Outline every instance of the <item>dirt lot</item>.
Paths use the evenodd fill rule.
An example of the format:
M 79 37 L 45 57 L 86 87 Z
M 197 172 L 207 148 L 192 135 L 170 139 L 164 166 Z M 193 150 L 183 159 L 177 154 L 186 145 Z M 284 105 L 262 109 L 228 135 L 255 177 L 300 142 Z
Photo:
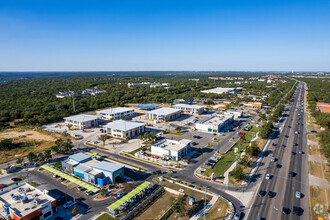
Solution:
M 0 163 L 4 163 L 22 157 L 27 156 L 29 152 L 40 152 L 51 148 L 57 138 L 63 138 L 63 135 L 49 133 L 45 131 L 40 131 L 32 129 L 24 128 L 17 128 L 13 129 L 8 129 L 0 133 L 0 140 L 7 139 L 13 139 L 13 143 L 28 143 L 26 142 L 34 143 L 29 146 L 20 147 L 10 150 L 3 152 L 0 151 Z
M 327 198 L 330 197 L 329 191 L 315 186 L 311 186 L 310 189 L 310 199 L 311 197 L 310 203 L 311 215 L 311 219 L 317 219 L 317 217 L 323 217 L 324 219 L 325 220 L 329 220 L 328 209 Z

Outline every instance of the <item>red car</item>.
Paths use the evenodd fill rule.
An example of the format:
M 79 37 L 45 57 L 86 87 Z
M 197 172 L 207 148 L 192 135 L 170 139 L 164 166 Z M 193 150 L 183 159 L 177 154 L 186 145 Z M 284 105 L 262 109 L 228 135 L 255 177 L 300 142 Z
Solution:
M 282 147 L 283 148 L 285 148 L 287 146 L 283 144 Z
M 245 133 L 243 132 L 239 132 L 238 135 L 241 136 L 245 135 Z

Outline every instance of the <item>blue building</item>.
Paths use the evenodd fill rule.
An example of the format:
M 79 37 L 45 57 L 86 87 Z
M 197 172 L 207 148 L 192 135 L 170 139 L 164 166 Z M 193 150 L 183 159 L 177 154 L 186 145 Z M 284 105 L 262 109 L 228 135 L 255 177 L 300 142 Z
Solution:
M 72 155 L 66 160 L 62 162 L 62 166 L 66 171 L 74 174 L 82 178 L 88 182 L 95 184 L 101 185 L 102 186 L 107 184 L 114 183 L 118 182 L 120 179 L 124 178 L 124 166 L 106 161 L 101 161 L 94 159 L 90 156 L 89 156 L 84 153 L 79 153 Z

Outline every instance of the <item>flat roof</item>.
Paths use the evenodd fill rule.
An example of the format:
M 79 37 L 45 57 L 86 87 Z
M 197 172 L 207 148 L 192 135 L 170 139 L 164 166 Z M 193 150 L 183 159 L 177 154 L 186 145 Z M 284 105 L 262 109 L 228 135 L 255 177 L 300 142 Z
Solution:
M 167 115 L 179 112 L 181 111 L 179 109 L 169 108 L 163 107 L 165 108 L 162 108 L 154 110 L 148 112 L 148 114 L 163 115 Z
M 55 201 L 55 199 L 47 194 L 27 183 L 22 184 L 14 187 L 10 190 L 2 192 L 2 194 L 0 194 L 0 199 L 6 206 L 10 207 L 19 218 L 23 218 L 23 217 L 28 215 L 31 213 L 36 211 L 42 207 L 45 203 Z
M 172 107 L 175 107 L 187 108 L 200 109 L 205 107 L 198 105 L 196 105 L 182 104 L 177 104 Z
M 92 160 L 87 161 L 82 163 L 83 165 L 91 167 L 96 164 L 100 162 L 97 160 L 92 159 Z
M 125 107 L 118 107 L 116 108 L 112 108 L 103 110 L 97 111 L 97 114 L 114 114 L 121 113 L 129 111 L 134 111 L 133 109 Z
M 102 161 L 92 166 L 92 168 L 97 169 L 108 172 L 112 172 L 112 173 L 122 168 L 124 168 L 124 166 L 119 164 L 109 162 L 105 161 Z
M 229 115 L 215 115 L 211 117 L 198 123 L 199 124 L 207 125 L 218 126 L 218 125 L 223 123 L 227 120 L 233 117 L 233 115 L 227 116 Z
M 72 116 L 66 117 L 64 117 L 65 120 L 69 120 L 81 122 L 85 122 L 95 120 L 100 118 L 100 116 L 88 114 L 81 114 Z
M 122 120 L 118 120 L 106 124 L 106 125 L 103 126 L 106 128 L 117 129 L 122 131 L 126 131 L 140 127 L 145 125 L 145 123 L 133 121 Z
M 73 168 L 83 172 L 87 172 L 91 170 L 92 168 L 89 167 L 82 164 L 80 164 L 76 166 Z
M 71 155 L 70 157 L 69 155 L 69 159 L 79 162 L 80 162 L 89 158 L 91 158 L 91 157 L 84 153 L 80 152 L 79 153 Z
M 219 87 L 215 88 L 206 90 L 201 90 L 202 93 L 215 93 L 219 94 L 224 93 L 235 90 L 235 88 L 228 88 Z
M 152 146 L 162 148 L 173 151 L 178 151 L 187 146 L 193 140 L 183 139 L 179 141 L 167 139 L 165 139 L 163 140 L 152 145 Z

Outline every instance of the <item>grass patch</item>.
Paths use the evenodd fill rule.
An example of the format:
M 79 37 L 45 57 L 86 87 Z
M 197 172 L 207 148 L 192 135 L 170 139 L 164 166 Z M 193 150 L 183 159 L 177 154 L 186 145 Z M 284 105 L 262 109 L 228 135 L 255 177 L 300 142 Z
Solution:
M 128 153 L 134 156 L 135 153 L 141 151 L 143 149 L 149 147 L 147 146 L 143 146 L 141 147 L 136 149 Z
M 329 205 L 327 202 L 327 198 L 330 198 L 330 195 L 328 190 L 322 189 L 318 187 L 314 186 L 310 186 L 309 191 L 310 189 L 310 212 L 311 218 L 309 219 L 316 219 L 319 217 L 321 217 L 325 219 L 328 219 L 328 209 Z M 320 211 L 320 206 L 323 205 L 323 212 L 318 214 L 314 211 L 314 207 L 316 207 L 316 211 Z
M 61 168 L 62 166 L 62 162 L 60 161 L 56 161 L 58 162 L 53 163 L 53 167 L 54 166 L 58 168 Z
M 326 165 L 322 163 L 312 162 L 314 161 L 310 161 L 308 162 L 309 166 L 309 172 L 311 175 L 325 179 L 329 182 L 330 182 L 330 173 L 326 171 Z M 324 176 L 323 174 L 324 172 Z
M 217 143 L 221 140 L 219 139 L 214 140 L 213 142 Z
M 40 186 L 39 185 L 39 184 L 35 182 L 33 182 L 29 181 L 31 182 L 27 182 L 34 187 Z
M 169 132 L 169 134 L 180 136 L 184 135 L 186 133 L 184 132 Z
M 111 215 L 107 213 L 103 213 L 103 214 L 96 218 L 96 220 L 114 220 L 117 219 L 111 216 Z
M 165 191 L 165 193 L 160 197 L 147 209 L 139 216 L 138 215 L 138 219 L 158 219 L 171 207 L 170 200 L 171 197 L 176 197 L 175 195 Z
M 229 203 L 225 200 L 219 197 L 215 204 L 213 206 L 206 214 L 206 219 L 210 220 L 223 219 L 223 218 L 227 212 L 227 211 L 229 207 Z M 202 220 L 203 218 L 204 217 L 200 217 L 199 220 Z M 220 211 L 217 210 L 221 209 L 220 210 Z
M 244 142 L 240 147 L 237 142 L 233 147 L 233 148 L 223 155 L 213 168 L 207 168 L 205 172 L 203 173 L 207 176 L 211 176 L 212 172 L 214 172 L 214 176 L 217 177 L 223 178 L 225 173 L 236 160 L 236 155 L 233 149 L 238 146 L 239 146 L 239 150 L 241 151 L 245 150 L 248 146 L 250 141 L 254 138 L 256 134 L 259 130 L 260 129 L 254 126 L 253 126 L 251 130 L 246 132 L 245 135 L 246 140 Z
M 210 144 L 209 144 L 204 148 L 212 148 L 214 146 Z

